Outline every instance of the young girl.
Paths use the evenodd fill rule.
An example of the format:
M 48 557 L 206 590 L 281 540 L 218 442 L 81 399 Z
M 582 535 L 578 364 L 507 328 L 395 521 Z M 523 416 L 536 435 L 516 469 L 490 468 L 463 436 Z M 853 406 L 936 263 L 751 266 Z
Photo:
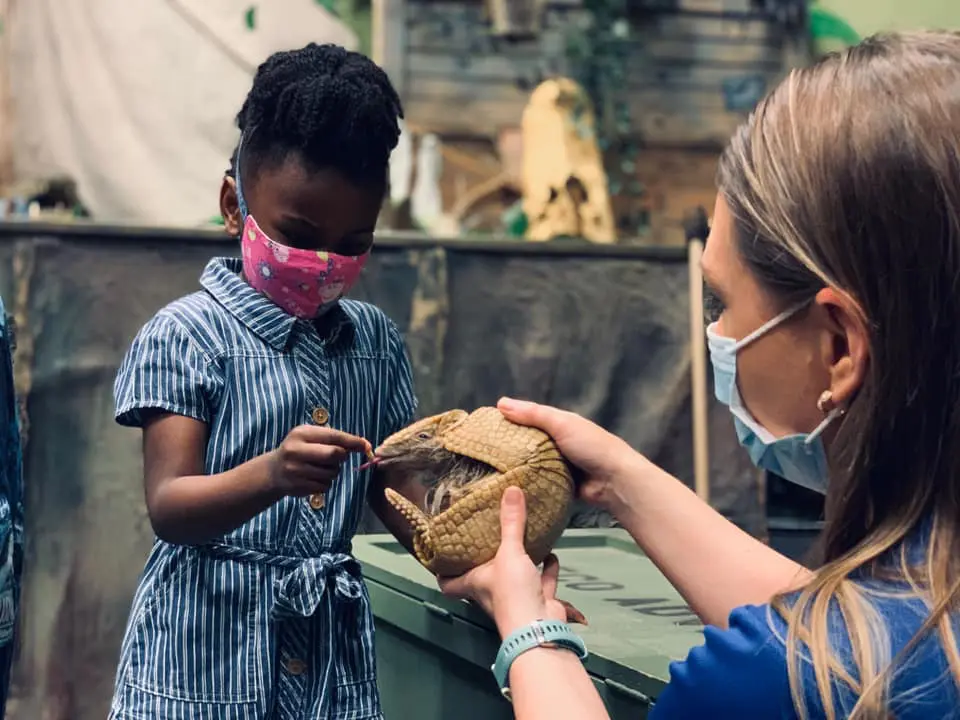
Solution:
M 122 364 L 115 385 L 117 422 L 142 428 L 146 503 L 157 537 L 136 591 L 121 652 L 110 718 L 234 720 L 240 718 L 381 718 L 373 644 L 374 628 L 366 589 L 350 550 L 369 484 L 372 507 L 391 531 L 403 527 L 382 500 L 384 480 L 356 470 L 372 446 L 413 419 L 415 410 L 410 368 L 399 330 L 377 307 L 341 298 L 356 280 L 371 250 L 373 233 L 386 188 L 389 155 L 398 140 L 399 100 L 385 73 L 367 58 L 336 46 L 311 46 L 273 55 L 259 69 L 237 120 L 242 135 L 219 197 L 227 232 L 241 237 L 241 258 L 214 258 L 200 277 L 200 290 L 165 307 L 140 330 Z

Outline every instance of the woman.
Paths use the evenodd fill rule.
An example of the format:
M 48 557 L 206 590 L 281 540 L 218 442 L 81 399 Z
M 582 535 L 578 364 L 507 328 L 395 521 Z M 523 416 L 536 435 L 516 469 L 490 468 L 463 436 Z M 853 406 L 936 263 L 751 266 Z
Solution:
M 960 35 L 947 33 L 880 36 L 790 75 L 737 131 L 718 166 L 719 196 L 702 264 L 714 321 L 707 330 L 717 396 L 730 407 L 741 442 L 758 465 L 827 494 L 823 566 L 809 571 L 739 530 L 674 479 L 591 422 L 558 409 L 506 400 L 499 406 L 509 419 L 551 432 L 567 457 L 588 475 L 581 496 L 610 511 L 708 624 L 704 644 L 671 668 L 671 681 L 658 700 L 651 718 L 944 718 L 960 710 L 960 264 Z M 541 575 L 522 551 L 523 495 L 517 491 L 503 497 L 503 546 L 494 561 L 462 577 L 440 581 L 449 595 L 473 597 L 492 614 L 504 638 L 539 618 L 564 618 L 554 597 L 558 563 L 551 557 Z M 537 646 L 518 655 L 509 669 L 509 686 L 519 720 L 608 717 L 575 652 Z

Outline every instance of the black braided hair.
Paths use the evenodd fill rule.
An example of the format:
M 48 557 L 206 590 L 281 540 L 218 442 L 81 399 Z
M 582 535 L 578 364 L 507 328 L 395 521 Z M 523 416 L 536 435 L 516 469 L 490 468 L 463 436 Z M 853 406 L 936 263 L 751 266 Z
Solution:
M 309 169 L 334 168 L 355 184 L 376 185 L 386 184 L 389 158 L 399 139 L 398 119 L 403 117 L 401 102 L 386 73 L 368 57 L 336 45 L 311 43 L 300 49 L 275 53 L 259 66 L 250 91 L 235 120 L 242 133 L 241 166 L 244 180 L 263 161 L 279 162 L 295 151 Z M 230 174 L 235 175 L 237 152 L 235 148 L 230 161 Z

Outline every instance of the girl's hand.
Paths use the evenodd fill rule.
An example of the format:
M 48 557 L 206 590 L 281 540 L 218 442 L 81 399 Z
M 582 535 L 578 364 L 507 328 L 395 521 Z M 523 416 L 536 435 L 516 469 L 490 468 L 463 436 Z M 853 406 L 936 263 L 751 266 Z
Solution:
M 647 465 L 648 461 L 620 438 L 606 431 L 594 423 L 579 415 L 549 406 L 502 397 L 497 407 L 506 418 L 518 424 L 539 428 L 551 436 L 566 459 L 585 474 L 586 480 L 579 485 L 578 491 L 580 498 L 589 503 L 611 511 L 616 501 L 616 484 L 636 474 L 636 469 Z
M 271 487 L 280 497 L 291 496 L 303 496 L 326 492 L 340 472 L 340 467 L 351 451 L 370 455 L 372 448 L 367 440 L 350 434 L 328 428 L 311 425 L 303 425 L 292 429 L 276 451 L 271 452 L 269 478 Z
M 555 597 L 559 567 L 557 557 L 551 554 L 545 562 L 542 574 L 527 555 L 523 545 L 526 517 L 524 493 L 518 488 L 510 487 L 503 493 L 500 512 L 501 528 L 501 545 L 494 559 L 460 576 L 452 578 L 438 578 L 440 588 L 445 595 L 458 598 L 470 598 L 479 604 L 494 620 L 502 637 L 537 619 L 567 620 L 568 608 Z

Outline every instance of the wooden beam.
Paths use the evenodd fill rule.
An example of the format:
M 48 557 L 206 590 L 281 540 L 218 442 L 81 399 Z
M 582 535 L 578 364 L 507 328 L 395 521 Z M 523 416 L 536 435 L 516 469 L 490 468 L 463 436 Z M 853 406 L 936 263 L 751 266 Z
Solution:
M 407 41 L 406 22 L 407 0 L 372 0 L 371 19 L 372 38 L 371 43 L 371 58 L 385 70 L 401 98 L 405 100 L 405 85 L 406 69 L 405 58 Z

